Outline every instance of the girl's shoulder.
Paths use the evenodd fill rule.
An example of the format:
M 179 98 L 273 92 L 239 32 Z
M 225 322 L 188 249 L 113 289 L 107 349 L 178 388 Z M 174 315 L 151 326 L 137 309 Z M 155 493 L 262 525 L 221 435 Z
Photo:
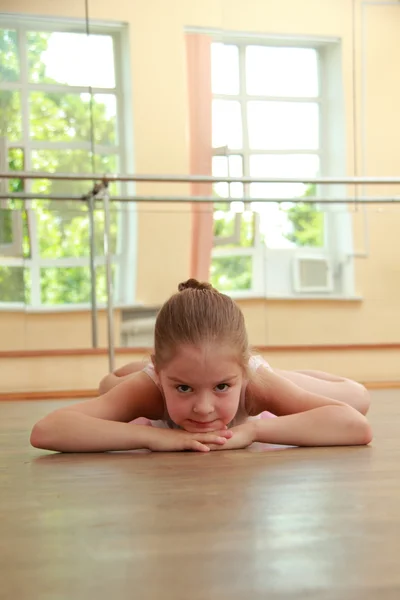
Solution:
M 265 376 L 268 377 L 268 372 L 272 373 L 273 369 L 264 357 L 260 355 L 252 355 L 249 360 L 249 378 L 245 383 L 242 392 L 242 414 L 251 417 L 257 417 L 266 412 L 266 403 L 267 387 L 265 379 Z M 262 402 L 260 400 L 262 395 Z
M 150 362 L 142 369 L 142 372 L 146 373 L 150 378 L 157 386 L 161 391 L 161 386 L 154 368 L 153 364 Z
M 261 366 L 265 368 L 270 371 L 272 371 L 272 367 L 270 365 L 263 356 L 259 355 L 252 355 L 249 360 L 249 365 L 250 374 L 252 375 L 256 373 L 257 371 Z

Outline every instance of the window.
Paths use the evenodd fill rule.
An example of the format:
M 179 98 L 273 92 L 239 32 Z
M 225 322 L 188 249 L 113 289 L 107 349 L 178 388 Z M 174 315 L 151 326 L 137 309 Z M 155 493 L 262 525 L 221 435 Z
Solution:
M 213 176 L 300 178 L 344 174 L 344 132 L 342 127 L 343 99 L 340 77 L 340 49 L 338 43 L 322 43 L 300 47 L 294 42 L 284 45 L 261 40 L 214 41 L 211 48 L 212 92 Z M 213 186 L 217 201 L 214 208 L 214 246 L 211 268 L 211 281 L 220 290 L 243 294 L 284 297 L 303 296 L 307 294 L 346 295 L 352 294 L 351 261 L 351 229 L 345 205 L 289 202 L 291 198 L 329 198 L 342 192 L 327 187 L 293 183 L 250 183 L 218 183 Z M 285 202 L 260 203 L 260 199 L 289 199 Z
M 24 182 L 18 178 L 18 170 L 67 173 L 112 173 L 131 170 L 131 165 L 127 164 L 124 143 L 125 92 L 120 72 L 123 29 L 116 27 L 92 27 L 90 36 L 86 35 L 84 24 L 40 20 L 24 21 L 14 18 L 10 22 L 0 18 L 0 169 L 15 171 L 15 178 L 3 184 L 3 193 L 24 191 L 31 194 L 82 195 L 90 190 L 91 182 L 35 180 Z M 91 286 L 89 256 L 89 216 L 87 202 L 37 199 L 28 201 L 0 199 L 0 305 L 23 303 L 35 308 L 58 305 L 85 305 L 89 303 Z M 120 305 L 132 302 L 134 290 L 133 273 L 125 278 L 126 253 L 122 256 L 121 248 L 135 224 L 133 205 L 111 203 L 111 228 L 114 277 L 114 301 Z M 106 301 L 106 279 L 103 246 L 104 219 L 102 207 L 98 206 L 94 213 L 96 257 L 95 261 L 97 302 L 102 303 Z M 126 194 L 125 186 L 114 184 L 110 187 L 111 194 Z

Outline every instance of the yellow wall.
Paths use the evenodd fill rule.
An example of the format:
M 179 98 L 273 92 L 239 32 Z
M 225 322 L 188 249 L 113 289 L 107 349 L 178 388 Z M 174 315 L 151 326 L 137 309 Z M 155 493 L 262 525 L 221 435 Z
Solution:
M 32 392 L 87 391 L 92 392 L 96 390 L 101 379 L 106 375 L 108 368 L 108 360 L 106 355 L 77 355 L 59 356 L 55 355 L 48 357 L 44 356 L 20 358 L 11 357 L 0 360 L 1 379 L 0 384 L 0 401 L 8 398 L 12 394 L 20 392 Z M 311 365 L 314 370 L 332 371 L 365 383 L 394 382 L 398 381 L 398 368 L 400 357 L 400 351 L 396 349 L 375 350 L 365 351 L 361 350 L 345 350 L 326 352 L 311 350 L 299 353 L 295 351 L 272 351 L 265 357 L 277 368 L 293 370 L 309 369 Z M 132 350 L 129 354 L 117 355 L 116 367 L 131 361 L 149 361 L 149 353 L 139 353 Z
M 184 36 L 184 26 L 198 26 L 236 31 L 337 37 L 342 39 L 343 71 L 346 117 L 347 175 L 393 176 L 399 173 L 400 160 L 398 151 L 400 88 L 396 65 L 400 63 L 400 4 L 383 2 L 372 5 L 357 0 L 355 30 L 357 87 L 356 91 L 357 165 L 354 164 L 353 93 L 353 34 L 352 3 L 348 0 L 203 0 L 175 0 L 167 3 L 163 0 L 116 0 L 112 3 L 90 0 L 90 18 L 108 21 L 121 21 L 128 24 L 132 73 L 134 127 L 132 133 L 135 151 L 135 170 L 139 173 L 185 173 L 189 172 L 188 117 Z M 356 259 L 356 293 L 361 297 L 361 301 L 242 301 L 251 341 L 257 344 L 372 343 L 400 341 L 400 320 L 397 313 L 400 302 L 400 211 L 396 206 L 387 206 L 367 208 L 370 249 L 369 257 Z M 164 300 L 189 273 L 191 224 L 189 208 L 180 206 L 164 208 L 140 206 L 139 226 L 137 301 L 156 305 Z M 53 347 L 65 347 L 90 345 L 90 317 L 74 314 L 51 315 L 41 318 L 36 315 L 5 315 L 0 312 L 1 346 L 13 345 L 13 336 L 26 348 L 39 348 L 53 339 L 50 331 L 58 331 Z M 54 16 L 84 17 L 84 2 L 75 0 L 68 3 L 54 0 L 2 0 L 1 11 Z M 186 194 L 189 189 L 184 185 L 145 184 L 137 187 L 137 192 L 162 194 Z M 363 213 L 360 208 L 353 213 L 355 251 L 364 250 Z M 394 188 L 368 186 L 362 193 L 375 194 L 400 193 Z M 386 372 L 385 354 L 374 356 L 376 376 Z M 354 372 L 366 379 L 371 367 L 366 365 L 364 370 L 354 367 Z M 341 362 L 331 357 L 331 371 L 341 367 Z M 292 365 L 303 363 L 303 355 L 298 358 Z
M 92 344 L 92 324 L 91 313 L 87 310 L 81 311 L 42 313 L 4 312 L 0 311 L 0 352 L 19 350 L 41 350 L 89 348 Z M 99 310 L 97 314 L 98 347 L 107 348 L 107 316 L 105 310 Z M 114 310 L 114 338 L 116 345 L 119 345 L 120 333 L 120 311 Z

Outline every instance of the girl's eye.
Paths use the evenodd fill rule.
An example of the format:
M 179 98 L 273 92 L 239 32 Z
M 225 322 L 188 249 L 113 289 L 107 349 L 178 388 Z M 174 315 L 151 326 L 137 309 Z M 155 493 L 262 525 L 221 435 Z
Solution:
M 222 384 L 218 384 L 215 389 L 220 392 L 226 392 L 230 387 L 229 385 L 225 383 L 220 383 Z
M 178 392 L 183 393 L 188 393 L 192 391 L 193 391 L 191 387 L 187 385 L 180 385 L 176 388 Z

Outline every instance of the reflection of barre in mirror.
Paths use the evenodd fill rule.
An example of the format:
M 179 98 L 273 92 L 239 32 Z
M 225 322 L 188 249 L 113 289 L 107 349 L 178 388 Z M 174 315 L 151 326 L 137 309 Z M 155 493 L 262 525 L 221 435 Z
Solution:
M 103 379 L 100 385 L 101 396 L 56 411 L 39 421 L 32 430 L 31 443 L 37 448 L 65 452 L 90 452 L 144 449 L 156 451 L 190 450 L 203 452 L 245 448 L 256 442 L 296 446 L 324 446 L 367 445 L 373 435 L 365 416 L 369 407 L 369 394 L 363 386 L 351 380 L 316 371 L 293 372 L 273 369 L 262 357 L 251 354 L 243 315 L 239 307 L 230 297 L 219 292 L 209 284 L 190 279 L 179 285 L 179 291 L 165 302 L 158 314 L 155 328 L 154 351 L 151 362 L 146 365 L 137 363 L 129 364 Z

